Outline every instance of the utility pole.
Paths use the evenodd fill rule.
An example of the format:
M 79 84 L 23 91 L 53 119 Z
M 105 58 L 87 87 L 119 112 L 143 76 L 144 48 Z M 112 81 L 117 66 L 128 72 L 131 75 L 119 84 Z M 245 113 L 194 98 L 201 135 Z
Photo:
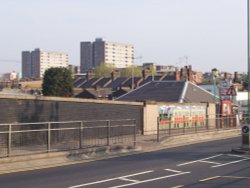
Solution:
M 134 90 L 134 79 L 135 75 L 134 77 L 134 71 L 135 63 L 133 62 L 132 69 L 132 82 L 131 86 L 132 88 L 130 89 Z M 138 56 L 140 57 L 133 57 L 133 61 L 135 60 L 136 59 L 142 59 L 142 56 Z

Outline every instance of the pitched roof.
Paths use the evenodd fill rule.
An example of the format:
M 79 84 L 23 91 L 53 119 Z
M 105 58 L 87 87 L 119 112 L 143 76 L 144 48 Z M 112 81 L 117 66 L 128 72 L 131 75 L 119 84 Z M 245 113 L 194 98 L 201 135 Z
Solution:
M 121 86 L 124 87 L 132 87 L 132 78 L 130 78 Z M 138 77 L 134 77 L 134 84 L 136 85 L 137 82 L 141 79 L 143 78 Z
M 87 82 L 82 85 L 81 84 L 81 88 L 85 88 L 83 89 L 87 88 L 90 88 L 95 82 L 99 80 L 99 78 L 93 78 L 87 81 Z
M 82 78 L 78 78 L 78 79 L 74 81 L 73 86 L 77 88 L 81 86 L 85 81 L 86 83 L 86 80 L 83 76 Z
M 182 95 L 183 90 L 185 85 L 185 81 L 151 81 L 132 91 L 116 99 L 118 100 L 137 101 L 152 100 L 160 102 L 178 102 Z
M 87 88 L 89 89 L 86 89 L 82 92 L 77 95 L 76 97 L 83 98 L 90 98 L 94 99 L 101 98 L 108 98 L 109 96 L 112 92 L 112 90 L 108 88 L 102 88 L 97 90 L 92 88 Z
M 117 78 L 106 86 L 108 88 L 112 88 L 114 90 L 118 88 L 116 87 L 121 87 L 124 82 L 127 82 L 125 81 L 129 78 L 123 77 L 119 77 Z
M 93 83 L 91 87 L 94 88 L 98 86 L 99 87 L 104 87 L 107 83 L 112 81 L 111 78 L 102 78 L 94 84 Z
M 214 102 L 214 95 L 210 92 L 209 92 L 203 88 L 196 85 L 191 82 L 190 81 L 187 87 L 185 95 L 183 100 L 185 101 L 183 102 Z M 216 96 L 216 100 L 218 103 L 220 99 L 217 97 Z
M 154 81 L 147 83 L 136 89 L 116 99 L 116 100 L 131 101 L 140 101 L 151 100 L 159 102 L 191 102 L 189 103 L 196 102 L 214 102 L 213 99 L 213 94 L 210 93 L 196 85 L 188 81 Z M 217 101 L 219 100 L 217 97 Z
M 143 85 L 154 80 L 156 80 L 154 81 L 160 80 L 161 76 L 153 76 L 155 77 L 151 76 L 147 76 L 149 77 L 145 77 L 147 78 L 141 81 L 143 82 L 140 82 L 140 85 Z

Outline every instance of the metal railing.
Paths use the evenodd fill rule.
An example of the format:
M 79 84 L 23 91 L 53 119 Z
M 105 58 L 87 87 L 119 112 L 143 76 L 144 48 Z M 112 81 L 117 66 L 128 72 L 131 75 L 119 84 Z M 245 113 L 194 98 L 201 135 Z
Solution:
M 38 153 L 44 153 L 49 152 L 71 150 L 107 146 L 121 144 L 136 144 L 136 120 L 132 119 L 125 119 L 121 120 L 109 120 L 87 121 L 78 121 L 56 122 L 23 123 L 0 124 L 0 157 L 5 157 Z
M 161 139 L 165 139 L 167 137 L 182 135 L 188 134 L 192 134 L 210 131 L 222 130 L 231 129 L 235 129 L 240 128 L 242 123 L 246 120 L 246 117 L 241 119 L 239 119 L 239 117 L 234 115 L 230 116 L 226 116 L 224 117 L 217 114 L 218 115 L 214 115 L 214 118 L 206 118 L 197 116 L 187 120 L 185 117 L 181 118 L 177 121 L 174 121 L 170 118 L 158 118 L 157 129 L 157 139 L 158 143 Z

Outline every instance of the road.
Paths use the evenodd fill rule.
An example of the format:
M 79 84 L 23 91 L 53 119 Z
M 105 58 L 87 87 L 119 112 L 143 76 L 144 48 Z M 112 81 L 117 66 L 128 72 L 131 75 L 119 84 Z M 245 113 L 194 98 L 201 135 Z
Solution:
M 233 187 L 250 188 L 250 156 L 246 156 L 234 155 L 230 153 L 232 147 L 236 147 L 240 145 L 240 138 L 229 139 L 185 146 L 145 153 L 85 163 L 45 169 L 7 174 L 0 175 L 0 188 L 11 188 L 15 187 L 22 188 L 29 188 L 33 187 L 38 188 L 44 187 L 49 188 L 53 187 L 68 188 L 76 188 L 80 187 L 93 188 L 104 188 L 109 187 L 118 188 L 122 187 L 137 188 L 185 187 L 199 188 L 202 187 L 212 188 L 222 187 L 229 188 Z

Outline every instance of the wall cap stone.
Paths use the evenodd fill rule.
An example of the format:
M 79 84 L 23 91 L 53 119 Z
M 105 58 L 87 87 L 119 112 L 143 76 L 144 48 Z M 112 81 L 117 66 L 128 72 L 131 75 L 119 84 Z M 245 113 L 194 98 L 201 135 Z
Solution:
M 143 102 L 135 102 L 117 101 L 104 100 L 88 99 L 71 98 L 61 97 L 47 97 L 43 96 L 21 95 L 13 95 L 1 94 L 0 97 L 0 99 L 8 99 L 25 100 L 32 100 L 49 101 L 67 102 L 90 103 L 107 104 L 114 104 L 121 105 L 119 104 L 129 105 L 142 106 L 144 105 Z

